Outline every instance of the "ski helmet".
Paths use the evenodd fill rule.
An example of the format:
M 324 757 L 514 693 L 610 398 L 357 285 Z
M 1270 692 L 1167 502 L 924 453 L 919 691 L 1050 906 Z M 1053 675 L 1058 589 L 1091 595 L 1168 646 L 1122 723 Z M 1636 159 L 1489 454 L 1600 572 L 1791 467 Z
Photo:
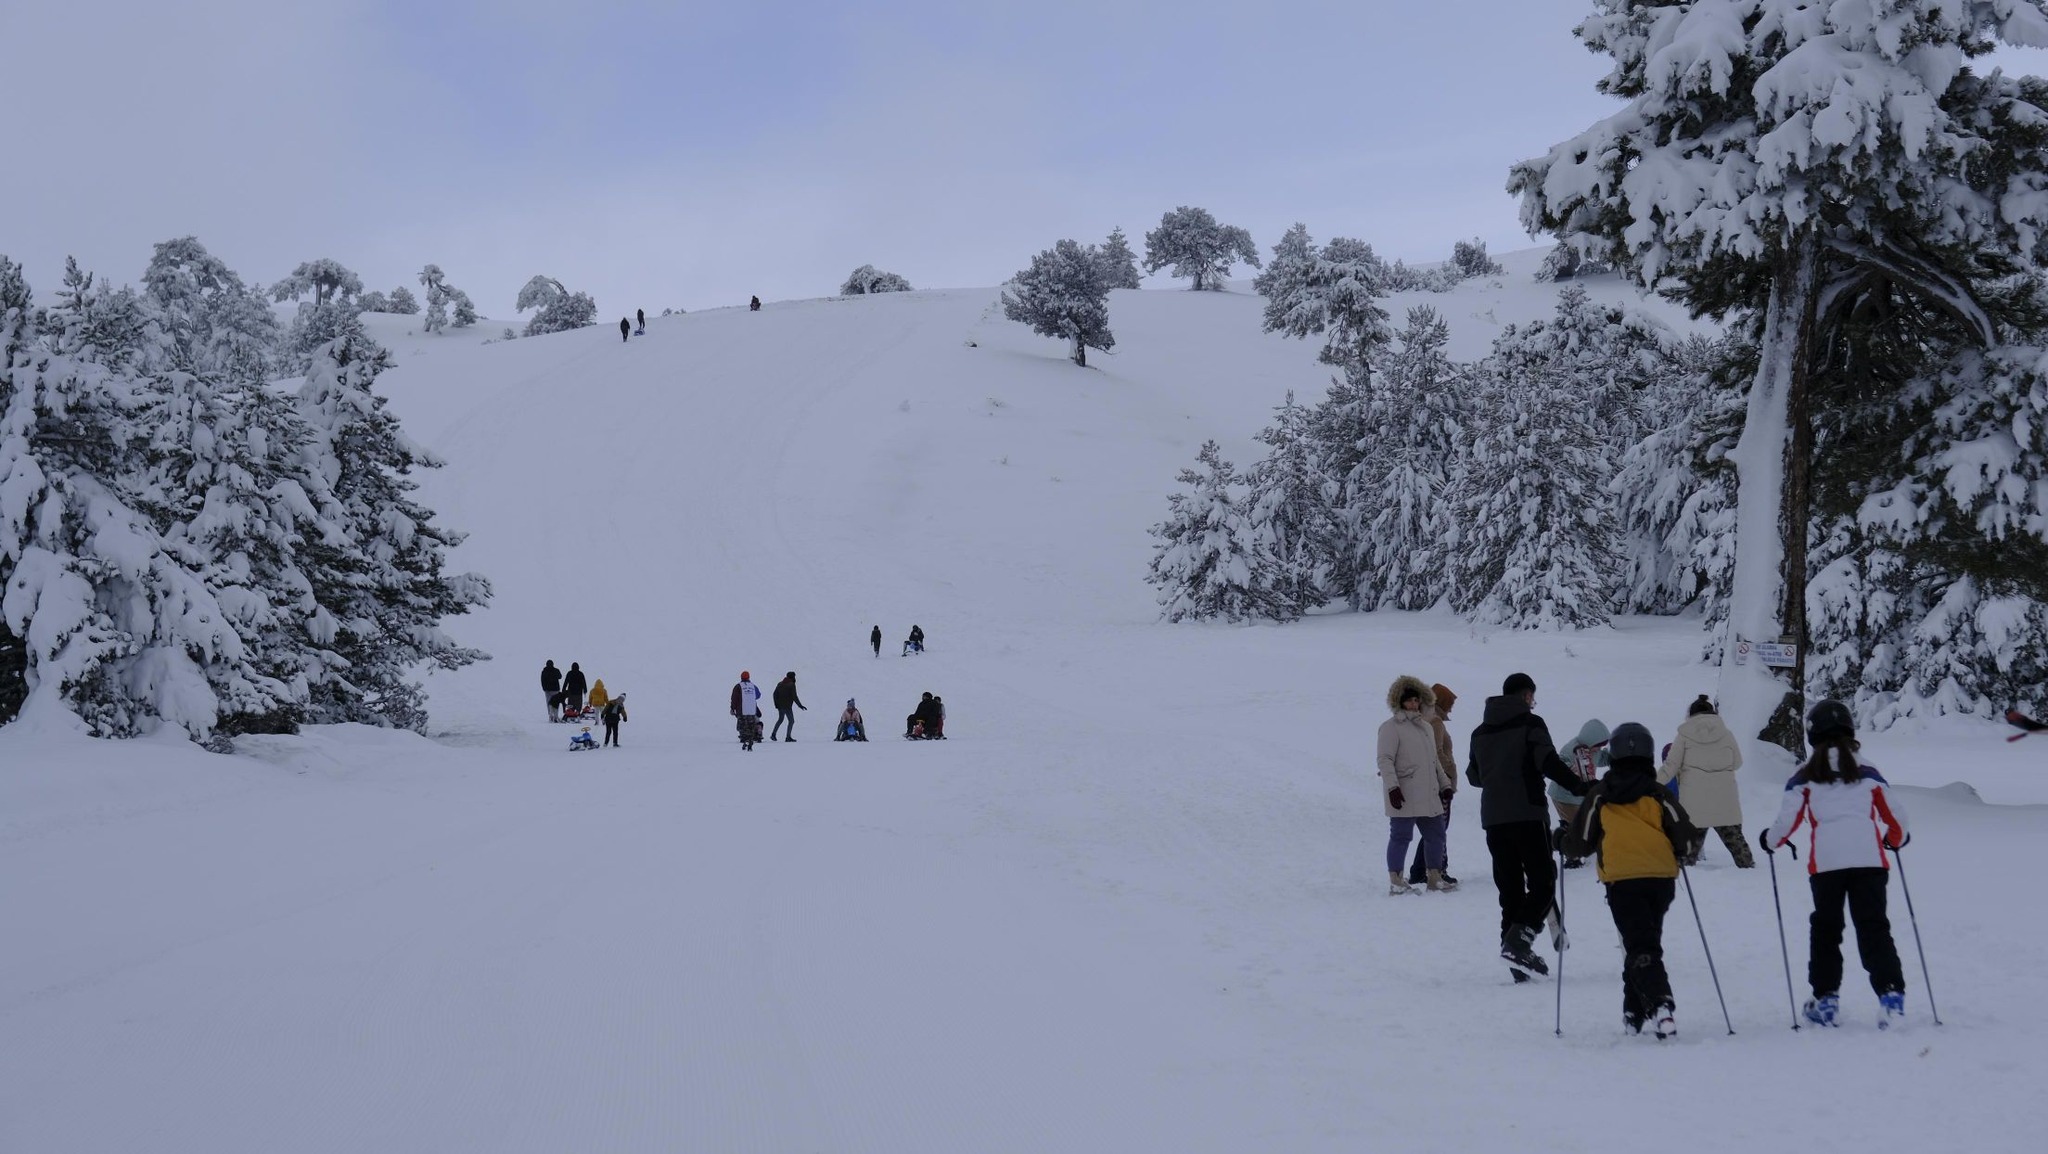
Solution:
M 1650 731 L 1641 723 L 1627 722 L 1617 726 L 1613 731 L 1608 743 L 1608 751 L 1611 759 L 1632 758 L 1652 758 L 1655 744 Z
M 1855 730 L 1853 716 L 1847 706 L 1838 700 L 1828 699 L 1816 704 L 1809 713 L 1807 719 L 1809 741 L 1815 742 L 1832 737 L 1853 736 Z

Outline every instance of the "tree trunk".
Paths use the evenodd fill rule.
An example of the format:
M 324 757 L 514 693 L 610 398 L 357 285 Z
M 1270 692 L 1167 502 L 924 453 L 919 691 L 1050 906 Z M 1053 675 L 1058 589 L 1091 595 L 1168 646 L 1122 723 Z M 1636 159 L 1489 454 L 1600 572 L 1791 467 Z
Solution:
M 12 721 L 26 701 L 28 690 L 26 679 L 27 665 L 26 646 L 22 639 L 14 636 L 4 623 L 0 621 L 0 726 Z
M 1086 346 L 1080 337 L 1072 338 L 1072 347 L 1070 356 L 1074 363 L 1082 367 L 1086 367 L 1085 352 Z
M 1789 238 L 1775 263 L 1757 375 L 1750 392 L 1743 431 L 1733 454 L 1738 474 L 1736 556 L 1720 682 L 1721 709 L 1738 727 L 1798 755 L 1803 748 L 1802 733 L 1807 533 L 1810 501 L 1811 426 L 1807 396 L 1818 285 L 1819 242 L 1809 231 Z M 1766 643 L 1788 636 L 1800 653 L 1789 684 L 1755 657 L 1738 667 L 1731 659 L 1737 639 Z

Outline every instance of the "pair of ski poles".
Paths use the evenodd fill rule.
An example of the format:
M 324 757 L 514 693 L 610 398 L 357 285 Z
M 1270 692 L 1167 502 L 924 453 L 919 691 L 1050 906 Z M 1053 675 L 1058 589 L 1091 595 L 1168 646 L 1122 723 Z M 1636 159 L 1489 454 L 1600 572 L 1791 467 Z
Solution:
M 1894 847 L 1891 851 L 1898 867 L 1898 873 L 1909 914 L 1909 920 L 1915 940 L 1916 950 L 1923 973 L 1923 984 L 1926 988 L 1931 1018 L 1937 1026 L 1942 1025 L 1935 999 L 1908 881 L 1903 862 L 1903 847 Z M 1767 851 L 1773 888 L 1773 895 L 1787 987 L 1792 1029 L 1796 1031 L 1801 1029 L 1794 990 L 1775 863 L 1775 854 Z M 1797 860 L 1797 849 L 1788 842 L 1788 846 Z

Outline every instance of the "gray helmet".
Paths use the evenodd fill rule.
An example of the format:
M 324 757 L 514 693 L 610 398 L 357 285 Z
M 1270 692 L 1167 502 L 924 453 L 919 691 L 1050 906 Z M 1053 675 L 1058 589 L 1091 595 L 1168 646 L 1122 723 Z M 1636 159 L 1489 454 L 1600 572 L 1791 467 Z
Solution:
M 1609 758 L 1617 761 L 1623 758 L 1653 758 L 1655 746 L 1650 730 L 1640 723 L 1628 722 L 1618 726 L 1613 730 L 1608 746 Z
M 1838 700 L 1828 699 L 1816 704 L 1809 713 L 1807 719 L 1809 741 L 1815 742 L 1832 737 L 1853 736 L 1855 729 L 1853 715 L 1847 706 Z

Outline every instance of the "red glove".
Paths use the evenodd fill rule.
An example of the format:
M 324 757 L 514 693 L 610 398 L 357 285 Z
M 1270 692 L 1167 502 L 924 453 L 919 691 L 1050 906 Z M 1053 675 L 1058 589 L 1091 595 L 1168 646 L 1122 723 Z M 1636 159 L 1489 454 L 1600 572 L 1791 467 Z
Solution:
M 1405 807 L 1405 799 L 1402 791 L 1399 787 L 1395 787 L 1388 794 L 1392 807 L 1398 810 Z

